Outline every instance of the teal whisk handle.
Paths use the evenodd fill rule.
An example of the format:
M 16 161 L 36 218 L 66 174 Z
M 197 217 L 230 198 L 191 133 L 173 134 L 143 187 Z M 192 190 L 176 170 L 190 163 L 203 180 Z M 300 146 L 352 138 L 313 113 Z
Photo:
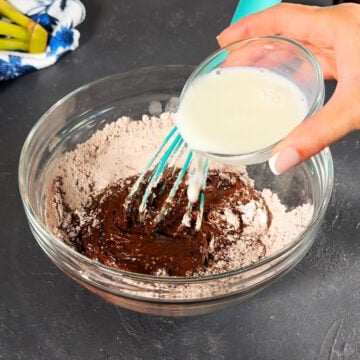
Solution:
M 246 16 L 250 15 L 281 3 L 281 0 L 240 0 L 238 5 L 235 11 L 232 19 L 230 24 L 232 25 L 242 18 Z
M 229 25 L 232 25 L 244 17 L 266 9 L 281 3 L 281 0 L 240 0 L 235 11 L 231 21 Z M 202 72 L 204 73 L 208 73 L 223 62 L 224 62 L 227 56 L 228 52 L 224 52 L 219 55 L 205 66 Z

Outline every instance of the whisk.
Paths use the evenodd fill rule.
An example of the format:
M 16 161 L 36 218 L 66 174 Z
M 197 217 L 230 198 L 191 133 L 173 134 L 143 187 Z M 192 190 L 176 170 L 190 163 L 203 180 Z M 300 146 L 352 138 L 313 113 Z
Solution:
M 140 220 L 143 220 L 147 207 L 148 200 L 154 189 L 162 178 L 166 169 L 173 176 L 175 171 L 179 170 L 173 185 L 160 211 L 154 220 L 155 224 L 160 222 L 166 215 L 180 184 L 183 180 L 187 172 L 189 179 L 188 196 L 189 200 L 184 219 L 189 215 L 193 204 L 199 199 L 199 206 L 200 210 L 198 213 L 196 223 L 196 229 L 200 228 L 204 205 L 204 192 L 208 168 L 208 161 L 205 156 L 197 152 L 192 151 L 184 141 L 176 126 L 174 126 L 156 152 L 147 164 L 138 178 L 132 187 L 125 203 L 126 208 L 140 192 L 142 183 L 147 183 L 139 207 Z
M 174 126 L 154 155 L 150 160 L 132 187 L 130 191 L 124 206 L 128 207 L 129 205 L 139 193 L 143 183 L 147 184 L 142 196 L 138 211 L 139 211 L 140 220 L 143 220 L 147 209 L 147 203 L 150 196 L 166 172 L 170 172 L 173 176 L 176 170 L 179 170 L 176 178 L 161 209 L 153 221 L 156 225 L 165 217 L 170 207 L 182 181 L 188 172 L 188 187 L 187 191 L 188 203 L 186 211 L 183 217 L 183 223 L 188 221 L 193 206 L 199 199 L 199 211 L 198 211 L 194 230 L 198 231 L 201 225 L 204 209 L 206 180 L 209 166 L 208 160 L 204 154 L 191 150 L 185 142 L 178 130 L 176 126 Z M 240 0 L 230 24 L 233 24 L 243 17 L 281 3 L 277 0 L 264 0 L 260 1 L 246 0 Z M 221 63 L 224 59 L 218 58 L 208 64 L 205 72 L 210 71 Z

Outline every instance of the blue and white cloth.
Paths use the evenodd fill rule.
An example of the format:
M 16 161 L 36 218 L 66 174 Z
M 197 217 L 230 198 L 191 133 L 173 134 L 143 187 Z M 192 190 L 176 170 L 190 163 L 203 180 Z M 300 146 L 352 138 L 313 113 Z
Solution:
M 13 79 L 27 73 L 50 66 L 66 53 L 78 48 L 80 33 L 74 28 L 84 20 L 85 16 L 85 9 L 80 0 L 7 0 L 16 8 L 39 23 L 48 31 L 49 37 L 46 52 L 39 54 L 33 54 L 17 51 L 0 51 L 0 81 Z

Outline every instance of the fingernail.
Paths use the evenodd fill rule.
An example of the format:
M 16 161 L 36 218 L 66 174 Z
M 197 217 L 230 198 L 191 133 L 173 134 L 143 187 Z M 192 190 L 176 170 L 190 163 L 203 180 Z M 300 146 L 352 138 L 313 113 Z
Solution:
M 294 148 L 288 147 L 275 154 L 274 156 L 269 159 L 269 166 L 272 172 L 276 175 L 278 175 L 284 173 L 293 167 L 299 164 L 301 161 L 300 157 L 298 153 Z
M 219 39 L 222 35 L 224 32 L 224 30 L 222 30 L 216 37 L 216 39 Z
M 220 44 L 222 37 L 223 32 L 222 32 L 216 36 L 216 39 L 219 44 Z

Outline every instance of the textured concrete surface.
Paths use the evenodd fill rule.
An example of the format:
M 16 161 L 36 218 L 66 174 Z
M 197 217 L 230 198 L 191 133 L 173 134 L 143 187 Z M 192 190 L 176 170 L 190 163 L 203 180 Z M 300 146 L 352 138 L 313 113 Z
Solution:
M 175 319 L 147 316 L 116 308 L 93 295 L 58 271 L 49 261 L 36 243 L 27 224 L 18 193 L 17 172 L 19 154 L 26 135 L 39 117 L 57 100 L 75 88 L 103 76 L 139 67 L 160 64 L 196 64 L 217 47 L 215 37 L 228 23 L 236 2 L 232 0 L 154 0 L 150 1 L 136 0 L 90 0 L 85 3 L 88 11 L 86 22 L 81 27 L 81 47 L 49 68 L 0 85 L 0 286 L 0 359 L 231 359 L 360 359 L 360 239 L 360 143 L 359 132 L 347 137 L 332 147 L 335 166 L 335 185 L 330 207 L 316 242 L 302 262 L 280 281 L 246 302 L 206 316 Z M 335 83 L 327 83 L 327 95 L 332 93 Z

